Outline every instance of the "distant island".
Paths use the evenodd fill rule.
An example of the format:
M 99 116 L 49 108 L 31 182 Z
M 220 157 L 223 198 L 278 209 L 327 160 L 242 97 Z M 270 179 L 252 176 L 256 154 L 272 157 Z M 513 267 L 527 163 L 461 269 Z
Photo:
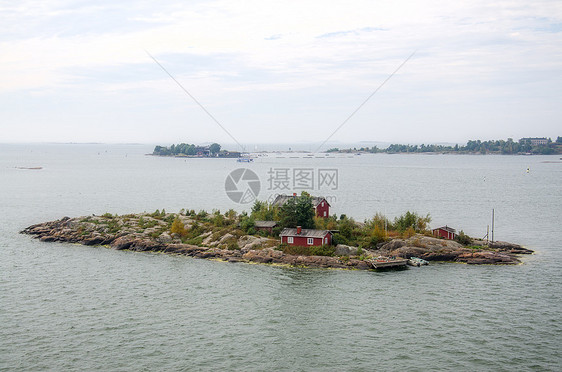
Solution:
M 486 141 L 476 140 L 469 140 L 465 146 L 450 146 L 430 144 L 415 145 L 393 144 L 386 148 L 371 147 L 351 148 L 346 149 L 332 148 L 326 151 L 329 153 L 386 153 L 390 154 L 399 153 L 443 153 L 466 154 L 498 154 L 513 155 L 517 154 L 526 155 L 545 155 L 562 154 L 562 137 L 558 136 L 555 142 L 548 138 L 522 138 L 516 143 L 511 137 L 506 140 L 490 140 Z
M 181 143 L 179 144 L 173 144 L 169 147 L 156 145 L 152 154 L 152 155 L 159 156 L 187 157 L 202 158 L 237 158 L 242 154 L 239 152 L 223 150 L 220 144 L 216 143 L 210 145 L 202 146 L 193 144 Z

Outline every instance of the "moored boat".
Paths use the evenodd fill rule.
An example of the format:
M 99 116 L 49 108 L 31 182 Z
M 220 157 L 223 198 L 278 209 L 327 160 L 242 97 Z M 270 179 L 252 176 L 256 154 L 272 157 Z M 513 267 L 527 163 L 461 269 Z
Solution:
M 420 258 L 414 257 L 410 257 L 410 258 L 408 261 L 408 265 L 412 266 L 416 266 L 419 267 L 423 265 L 428 265 L 429 263 L 429 262 Z

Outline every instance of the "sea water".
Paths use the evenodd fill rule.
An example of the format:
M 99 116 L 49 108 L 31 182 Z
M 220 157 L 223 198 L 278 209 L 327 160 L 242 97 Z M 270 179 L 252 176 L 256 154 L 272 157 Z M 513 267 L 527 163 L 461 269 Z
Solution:
M 48 145 L 0 145 L 0 370 L 110 370 L 114 371 L 191 370 L 369 371 L 374 370 L 560 370 L 562 366 L 561 285 L 562 165 L 556 156 L 378 155 L 273 154 L 258 157 L 251 163 L 238 163 L 233 159 L 187 159 L 146 156 L 153 148 L 146 145 Z M 267 200 L 279 194 L 303 190 L 330 198 L 332 214 L 345 214 L 361 221 L 379 212 L 393 218 L 409 210 L 432 218 L 432 227 L 447 225 L 479 238 L 486 234 L 494 208 L 494 239 L 519 243 L 537 252 L 516 266 L 475 266 L 447 263 L 395 272 L 374 272 L 292 268 L 218 262 L 161 254 L 137 253 L 62 243 L 43 243 L 17 232 L 29 225 L 59 218 L 108 213 L 126 214 L 161 209 L 177 213 L 180 209 L 249 211 L 252 204 L 237 204 L 225 193 L 225 179 L 236 168 L 250 169 L 260 182 L 258 199 Z M 319 179 L 321 174 L 332 174 L 332 178 Z

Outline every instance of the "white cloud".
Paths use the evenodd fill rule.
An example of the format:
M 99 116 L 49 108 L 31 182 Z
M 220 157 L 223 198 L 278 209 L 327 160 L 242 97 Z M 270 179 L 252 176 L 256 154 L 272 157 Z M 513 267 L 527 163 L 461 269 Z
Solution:
M 306 126 L 311 137 L 326 125 L 326 120 L 336 121 L 334 110 L 337 106 L 342 120 L 367 96 L 415 49 L 419 52 L 384 88 L 371 104 L 348 125 L 364 129 L 364 136 L 404 137 L 404 132 L 393 133 L 392 128 L 371 132 L 370 118 L 378 116 L 410 130 L 416 136 L 430 136 L 409 123 L 438 128 L 455 120 L 455 115 L 466 118 L 476 117 L 490 125 L 486 118 L 506 118 L 505 131 L 509 131 L 514 118 L 486 102 L 513 100 L 514 112 L 521 106 L 532 112 L 516 115 L 522 129 L 536 111 L 547 110 L 550 114 L 541 125 L 553 136 L 557 111 L 551 103 L 561 98 L 562 60 L 562 4 L 558 1 L 506 1 L 499 3 L 484 1 L 335 1 L 251 1 L 225 1 L 169 2 L 165 4 L 128 2 L 116 3 L 56 1 L 26 1 L 0 6 L 3 29 L 0 33 L 0 95 L 21 94 L 23 108 L 30 93 L 59 98 L 69 96 L 100 100 L 103 94 L 134 96 L 148 108 L 158 94 L 183 100 L 181 92 L 143 51 L 148 50 L 191 90 L 221 114 L 243 115 L 257 106 L 267 107 L 275 100 L 286 107 L 281 119 L 271 119 L 272 124 L 289 126 L 303 111 L 330 114 L 307 117 Z M 3 108 L 0 119 L 23 117 L 15 108 Z M 231 119 L 232 125 L 245 133 L 245 120 Z M 353 139 L 358 130 L 340 133 Z M 180 123 L 181 113 L 168 119 Z M 228 108 L 229 102 L 238 105 L 235 112 Z M 265 119 L 267 112 L 261 112 L 254 117 Z M 468 128 L 458 128 L 457 133 L 470 132 Z M 130 74 L 140 67 L 138 78 Z M 56 129 L 55 121 L 47 124 Z M 37 119 L 50 116 L 38 114 Z

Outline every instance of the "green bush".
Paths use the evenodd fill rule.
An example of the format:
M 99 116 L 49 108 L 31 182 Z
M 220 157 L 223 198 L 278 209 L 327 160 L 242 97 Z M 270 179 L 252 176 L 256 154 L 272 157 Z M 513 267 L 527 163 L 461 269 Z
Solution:
M 196 238 L 186 239 L 185 239 L 184 243 L 199 246 L 201 246 L 203 239 L 202 237 L 194 237 Z
M 455 241 L 466 246 L 472 244 L 472 239 L 461 230 L 459 234 L 455 237 Z
M 330 245 L 324 245 L 320 246 L 311 246 L 310 249 L 310 253 L 311 255 L 320 256 L 334 256 L 335 252 L 335 247 Z
M 346 237 L 339 233 L 335 233 L 333 236 L 333 244 L 337 245 L 338 244 L 348 245 L 348 240 Z
M 335 252 L 335 247 L 326 245 L 320 246 L 302 246 L 282 244 L 278 248 L 284 252 L 284 253 L 292 255 L 315 256 L 334 256 Z

